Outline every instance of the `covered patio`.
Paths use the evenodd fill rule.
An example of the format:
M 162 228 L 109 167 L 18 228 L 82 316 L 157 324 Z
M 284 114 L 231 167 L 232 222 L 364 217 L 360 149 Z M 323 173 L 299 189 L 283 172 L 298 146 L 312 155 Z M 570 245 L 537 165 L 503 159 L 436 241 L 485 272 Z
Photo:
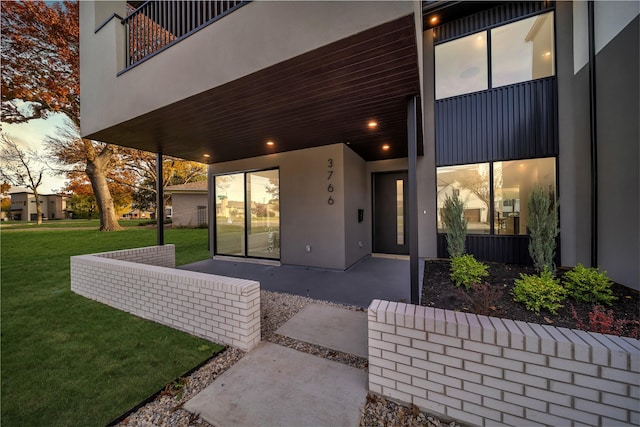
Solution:
M 401 302 L 411 302 L 410 285 L 409 257 L 391 257 L 374 255 L 365 258 L 347 270 L 343 271 L 297 266 L 250 262 L 244 259 L 227 257 L 217 257 L 182 266 L 181 269 L 224 276 L 259 281 L 261 290 L 288 293 L 348 305 L 352 305 L 367 308 L 373 299 Z M 419 267 L 419 288 L 421 294 L 425 260 L 421 258 L 418 263 Z

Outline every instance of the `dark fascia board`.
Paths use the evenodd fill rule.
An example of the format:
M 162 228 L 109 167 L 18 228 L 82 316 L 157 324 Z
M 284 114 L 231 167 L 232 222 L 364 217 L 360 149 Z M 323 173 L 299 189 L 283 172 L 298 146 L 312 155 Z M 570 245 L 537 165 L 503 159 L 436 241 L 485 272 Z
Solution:
M 508 2 L 500 1 L 450 1 L 436 0 L 434 1 L 424 1 L 422 6 L 423 22 L 423 31 L 442 24 L 498 6 Z M 429 25 L 428 18 L 435 14 L 439 15 L 439 22 L 435 25 Z

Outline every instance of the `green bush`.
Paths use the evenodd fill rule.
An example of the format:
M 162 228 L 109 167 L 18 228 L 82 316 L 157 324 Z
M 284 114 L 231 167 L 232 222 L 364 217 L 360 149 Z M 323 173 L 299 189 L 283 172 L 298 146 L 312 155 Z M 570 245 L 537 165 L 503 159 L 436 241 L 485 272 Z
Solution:
M 544 192 L 540 187 L 536 186 L 532 191 L 528 201 L 529 217 L 529 221 L 528 226 L 530 235 L 529 250 L 534 266 L 538 272 L 542 272 L 545 268 L 549 270 L 554 270 L 553 260 L 556 246 L 556 237 L 558 233 L 557 221 L 558 223 L 557 208 L 552 196 Z
M 596 268 L 587 268 L 579 264 L 564 275 L 562 281 L 570 296 L 579 301 L 589 302 L 593 304 L 600 304 L 611 305 L 616 298 L 612 293 L 611 287 L 613 283 L 606 275 L 606 272 L 601 272 Z
M 464 202 L 454 193 L 453 197 L 446 197 L 442 211 L 442 217 L 446 232 L 448 252 L 451 258 L 461 256 L 465 251 L 465 243 L 467 231 L 467 220 L 463 217 L 464 209 Z
M 451 279 L 457 287 L 463 286 L 467 289 L 471 288 L 473 284 L 480 284 L 483 278 L 488 277 L 488 266 L 483 263 L 478 261 L 471 254 L 465 254 L 451 259 Z
M 560 280 L 555 278 L 551 271 L 546 268 L 538 275 L 529 275 L 521 274 L 519 279 L 515 279 L 515 286 L 513 290 L 514 301 L 524 303 L 527 309 L 539 314 L 541 309 L 545 309 L 553 314 L 557 314 L 557 309 L 564 306 L 560 303 L 565 300 L 567 293 L 566 289 L 560 285 Z

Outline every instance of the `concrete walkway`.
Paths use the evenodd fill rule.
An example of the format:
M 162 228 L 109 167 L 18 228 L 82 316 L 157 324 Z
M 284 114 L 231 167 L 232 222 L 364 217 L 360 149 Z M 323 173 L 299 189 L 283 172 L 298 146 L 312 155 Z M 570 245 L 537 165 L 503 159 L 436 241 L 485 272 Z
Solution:
M 198 414 L 209 423 L 220 426 L 357 426 L 367 393 L 367 375 L 365 371 L 333 361 L 267 342 L 263 342 L 201 392 L 185 404 L 185 409 Z M 366 355 L 366 322 L 362 328 L 362 319 L 366 319 L 367 314 L 323 305 L 309 305 L 280 328 L 279 333 L 336 350 L 348 352 L 354 349 L 360 353 L 364 352 L 361 344 L 354 346 L 351 342 L 364 342 Z M 335 316 L 343 321 L 340 327 L 332 327 Z M 322 324 L 326 328 L 316 328 Z
M 210 259 L 182 266 L 182 269 L 226 276 L 249 279 L 259 281 L 263 290 L 282 292 L 366 308 L 373 299 L 410 302 L 410 289 L 409 260 L 371 256 L 364 259 L 347 270 L 343 271 L 284 265 L 280 266 L 268 265 L 247 262 L 242 259 Z M 424 271 L 424 259 L 419 259 L 419 281 L 421 290 Z
M 366 312 L 347 310 L 331 306 L 316 304 L 309 304 L 277 330 L 276 333 L 309 343 L 350 354 L 356 355 L 364 358 L 368 358 L 368 333 L 367 324 L 368 320 Z

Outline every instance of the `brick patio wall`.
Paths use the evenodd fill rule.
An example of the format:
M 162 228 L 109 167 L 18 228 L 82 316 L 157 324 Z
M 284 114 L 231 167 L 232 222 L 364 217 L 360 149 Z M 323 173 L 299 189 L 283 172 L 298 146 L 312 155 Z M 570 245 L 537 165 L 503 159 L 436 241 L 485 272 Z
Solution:
M 374 300 L 368 310 L 369 391 L 403 402 L 414 404 L 426 411 L 474 425 L 485 426 L 503 425 L 606 426 L 640 425 L 640 340 L 599 334 L 564 328 L 540 325 L 393 302 Z
M 260 287 L 259 282 L 175 269 L 175 245 L 158 246 L 71 257 L 71 290 L 85 297 L 149 320 L 219 343 L 227 344 L 245 350 L 250 350 L 260 342 Z

